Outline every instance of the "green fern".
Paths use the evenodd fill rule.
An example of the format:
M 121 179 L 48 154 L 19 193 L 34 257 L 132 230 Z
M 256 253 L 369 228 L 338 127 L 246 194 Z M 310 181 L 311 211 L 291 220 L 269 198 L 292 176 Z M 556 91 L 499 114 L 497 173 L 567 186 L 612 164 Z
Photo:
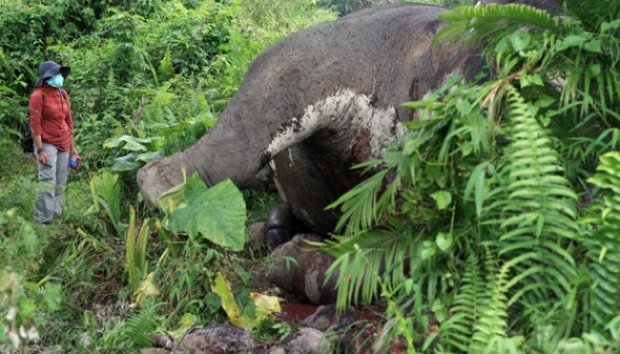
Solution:
M 175 73 L 174 69 L 172 56 L 171 51 L 167 50 L 162 58 L 159 63 L 157 73 L 161 81 L 165 81 L 169 80 L 174 77 Z
M 474 326 L 480 315 L 481 303 L 484 293 L 486 287 L 485 282 L 480 273 L 478 260 L 473 252 L 469 257 L 466 266 L 467 267 L 462 277 L 462 283 L 455 298 L 454 303 L 450 310 L 452 317 L 441 326 L 441 331 L 444 333 L 441 338 L 440 345 L 449 348 L 455 348 L 463 352 L 467 352 L 471 342 Z
M 620 153 L 612 152 L 601 156 L 601 163 L 597 169 L 597 173 L 589 181 L 603 190 L 604 198 L 602 202 L 603 209 L 597 223 L 599 227 L 594 234 L 592 238 L 586 239 L 586 243 L 590 260 L 590 273 L 593 283 L 591 290 L 590 311 L 593 320 L 592 327 L 600 333 L 606 332 L 606 327 L 620 311 L 620 241 L 618 237 L 620 233 Z
M 102 352 L 129 352 L 131 349 L 136 350 L 137 348 L 151 346 L 152 342 L 149 335 L 155 332 L 161 323 L 163 323 L 163 318 L 157 314 L 157 306 L 149 302 L 143 305 L 138 312 L 127 320 L 119 324 L 112 329 L 105 332 L 101 342 L 102 348 L 98 348 Z
M 508 316 L 507 311 L 507 305 L 508 301 L 506 296 L 508 272 L 509 268 L 504 264 L 498 272 L 496 264 L 496 261 L 489 251 L 487 251 L 485 266 L 487 284 L 485 291 L 481 294 L 482 299 L 473 329 L 473 333 L 468 353 L 484 353 L 501 338 L 508 338 L 507 331 L 508 327 L 507 320 Z
M 562 169 L 557 153 L 552 147 L 551 141 L 536 119 L 534 109 L 526 103 L 517 90 L 510 86 L 507 88 L 510 123 L 507 132 L 511 143 L 505 149 L 498 178 L 499 185 L 493 193 L 496 202 L 489 206 L 487 218 L 494 219 L 487 224 L 497 224 L 502 232 L 497 244 L 498 254 L 506 266 L 517 271 L 506 286 L 515 289 L 508 305 L 512 305 L 526 296 L 525 302 L 539 306 L 548 302 L 552 299 L 564 299 L 572 290 L 572 280 L 576 274 L 576 265 L 572 256 L 565 248 L 574 240 L 578 230 L 575 205 L 577 197 L 567 180 L 561 175 Z

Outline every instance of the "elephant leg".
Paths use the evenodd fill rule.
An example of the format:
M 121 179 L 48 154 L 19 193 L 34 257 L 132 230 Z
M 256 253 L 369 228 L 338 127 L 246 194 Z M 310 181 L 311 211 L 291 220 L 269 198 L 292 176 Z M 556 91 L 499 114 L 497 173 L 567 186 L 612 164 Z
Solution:
M 334 303 L 336 299 L 336 277 L 332 277 L 326 283 L 326 272 L 335 259 L 327 254 L 313 248 L 307 242 L 319 242 L 323 240 L 321 236 L 310 234 L 298 234 L 292 240 L 281 245 L 271 253 L 274 260 L 273 268 L 269 271 L 269 278 L 272 283 L 283 289 L 305 298 L 313 304 L 325 304 Z

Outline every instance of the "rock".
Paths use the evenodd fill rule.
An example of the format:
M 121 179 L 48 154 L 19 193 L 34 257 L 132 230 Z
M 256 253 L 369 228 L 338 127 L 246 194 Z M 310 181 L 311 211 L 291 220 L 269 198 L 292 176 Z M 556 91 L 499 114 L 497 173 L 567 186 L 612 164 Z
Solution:
M 153 344 L 156 348 L 161 348 L 172 349 L 174 346 L 174 340 L 170 335 L 166 333 L 161 333 L 163 334 L 155 334 L 150 336 L 150 338 Z
M 220 354 L 237 353 L 251 351 L 254 345 L 251 335 L 246 330 L 237 328 L 226 324 L 216 324 L 200 329 L 190 331 L 179 343 L 174 349 L 172 353 L 179 354 Z
M 172 353 L 168 350 L 160 348 L 144 348 L 139 351 L 139 354 L 169 354 Z
M 270 281 L 279 287 L 307 299 L 310 302 L 314 304 L 321 304 L 332 303 L 336 301 L 335 279 L 332 278 L 324 287 L 325 273 L 333 261 L 333 257 L 312 248 L 307 242 L 322 242 L 322 237 L 312 234 L 298 234 L 290 241 L 277 247 L 271 254 L 274 259 L 274 264 L 269 273 L 269 277 Z
M 306 327 L 313 328 L 321 331 L 325 331 L 329 329 L 336 329 L 353 324 L 360 319 L 355 309 L 351 308 L 346 309 L 343 313 L 337 313 L 335 305 L 325 305 L 323 306 L 319 306 L 316 311 L 301 322 L 300 325 Z
M 281 344 L 271 348 L 268 354 L 316 354 L 329 352 L 329 347 L 330 345 L 324 333 L 312 328 L 302 328 L 298 331 L 288 336 Z

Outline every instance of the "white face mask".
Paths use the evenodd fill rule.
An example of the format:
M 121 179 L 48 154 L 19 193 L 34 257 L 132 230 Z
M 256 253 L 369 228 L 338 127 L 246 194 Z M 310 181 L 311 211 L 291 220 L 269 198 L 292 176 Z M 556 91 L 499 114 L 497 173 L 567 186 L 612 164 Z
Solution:
M 64 77 L 60 74 L 58 74 L 48 79 L 47 82 L 50 86 L 57 88 L 59 88 L 63 86 L 64 82 Z

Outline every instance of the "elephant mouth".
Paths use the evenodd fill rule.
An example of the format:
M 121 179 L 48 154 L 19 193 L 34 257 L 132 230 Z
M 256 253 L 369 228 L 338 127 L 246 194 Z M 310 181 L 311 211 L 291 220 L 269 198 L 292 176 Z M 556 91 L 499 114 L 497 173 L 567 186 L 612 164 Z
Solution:
M 370 147 L 369 156 L 361 157 L 360 162 L 370 158 L 382 157 L 387 147 L 399 136 L 405 135 L 406 129 L 399 121 L 394 107 L 376 108 L 377 96 L 358 93 L 351 89 L 343 89 L 318 101 L 314 104 L 307 106 L 301 118 L 293 117 L 282 125 L 263 154 L 264 158 L 271 158 L 290 147 L 310 138 L 319 132 L 329 131 L 334 133 L 333 141 L 325 142 L 332 148 L 349 142 L 343 146 L 344 150 L 352 150 L 358 138 L 363 137 Z

